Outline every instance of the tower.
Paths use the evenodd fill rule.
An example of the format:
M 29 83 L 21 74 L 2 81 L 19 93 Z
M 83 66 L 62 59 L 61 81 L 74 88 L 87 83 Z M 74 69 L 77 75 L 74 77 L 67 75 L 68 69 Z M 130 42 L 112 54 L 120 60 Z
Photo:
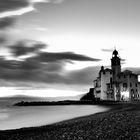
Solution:
M 115 49 L 112 54 L 111 65 L 112 73 L 113 73 L 112 77 L 113 81 L 114 97 L 115 101 L 119 101 L 120 99 L 120 90 L 118 78 L 118 75 L 121 71 L 121 63 L 120 62 L 121 60 L 118 54 L 118 51 Z
M 121 65 L 120 61 L 121 61 L 120 57 L 118 55 L 118 51 L 115 49 L 112 54 L 111 64 L 111 68 L 113 73 L 113 82 L 116 83 L 117 81 L 117 77 L 118 75 L 121 71 Z

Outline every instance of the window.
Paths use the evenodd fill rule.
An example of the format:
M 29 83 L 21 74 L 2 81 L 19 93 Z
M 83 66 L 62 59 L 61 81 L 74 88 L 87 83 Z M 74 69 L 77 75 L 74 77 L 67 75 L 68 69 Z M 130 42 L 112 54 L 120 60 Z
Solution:
M 98 87 L 97 81 L 96 83 L 96 87 Z
M 137 88 L 137 83 L 135 84 L 136 86 Z
M 137 88 L 136 91 L 137 93 Z
M 132 87 L 132 83 L 130 83 L 130 87 Z
M 123 83 L 123 87 L 126 88 L 127 88 L 127 83 Z
M 124 77 L 125 78 L 126 78 L 125 74 Z
M 131 79 L 131 75 L 130 73 L 130 77 Z
M 97 89 L 96 93 L 100 93 L 102 91 L 98 90 Z
M 110 78 L 110 86 L 112 89 L 112 78 Z
M 134 89 L 131 89 L 131 93 L 133 97 L 134 95 Z
M 127 89 L 127 83 L 123 83 L 123 91 L 126 91 Z

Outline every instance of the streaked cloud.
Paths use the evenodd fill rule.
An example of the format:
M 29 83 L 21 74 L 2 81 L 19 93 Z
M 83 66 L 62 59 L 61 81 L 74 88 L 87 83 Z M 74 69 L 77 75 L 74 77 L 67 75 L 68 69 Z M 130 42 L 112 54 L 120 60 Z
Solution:
M 34 11 L 36 10 L 35 5 L 35 4 L 40 3 L 60 3 L 63 1 L 61 0 L 11 0 L 13 1 L 9 0 L 1 0 L 0 7 L 0 18 L 3 18 L 13 16 L 19 16 L 29 12 Z
M 101 67 L 88 67 L 83 69 L 77 70 L 72 70 L 70 71 L 65 69 L 66 62 L 62 61 L 57 62 L 41 63 L 37 61 L 33 60 L 19 61 L 15 61 L 13 60 L 11 61 L 3 59 L 0 59 L 0 70 L 1 68 L 0 74 L 0 78 L 10 82 L 12 79 L 13 83 L 15 82 L 15 87 L 16 85 L 17 80 L 18 81 L 24 85 L 24 82 L 30 83 L 31 82 L 35 84 L 36 83 L 46 83 L 46 88 L 47 86 L 47 84 L 63 84 L 63 86 L 72 85 L 90 85 L 95 77 L 97 77 L 98 72 L 100 68 Z M 6 86 L 6 83 L 4 83 L 4 86 Z
M 11 54 L 12 52 L 13 56 L 17 56 L 15 57 L 26 55 L 32 53 L 37 53 L 41 51 L 39 50 L 46 48 L 47 46 L 47 44 L 37 41 L 33 40 L 23 40 L 19 41 L 14 44 L 7 46 L 11 51 Z
M 0 11 L 1 13 L 4 12 L 16 10 L 22 8 L 28 7 L 29 5 L 29 1 L 27 0 L 1 0 L 0 5 Z
M 8 27 L 13 25 L 15 22 L 15 18 L 7 17 L 8 18 L 4 18 L 0 19 L 0 29 L 4 29 Z
M 121 59 L 122 62 L 126 61 L 126 59 Z
M 13 11 L 9 11 L 0 13 L 0 18 L 3 18 L 13 16 L 19 16 L 24 14 L 25 13 L 31 12 L 31 11 L 35 10 L 33 6 L 31 4 L 30 6 L 17 10 Z
M 18 1 L 20 0 L 11 0 L 13 1 L 9 0 L 1 0 L 0 7 L 0 18 L 8 17 L 11 16 L 20 15 L 27 12 L 27 11 L 31 11 L 32 7 L 32 5 L 31 7 L 29 1 L 24 0 L 20 1 L 22 0 Z
M 65 60 L 76 61 L 96 61 L 94 62 L 98 61 L 101 61 L 101 59 L 93 58 L 80 54 L 78 54 L 71 52 L 56 52 L 58 53 L 50 52 L 41 52 L 43 53 L 39 53 L 36 57 L 35 55 L 34 59 L 44 62 L 53 62 Z
M 73 62 L 71 61 L 92 61 L 96 62 L 101 61 L 101 59 L 95 58 L 90 57 L 85 55 L 80 54 L 71 52 L 47 52 L 46 47 L 47 49 L 48 45 L 40 41 L 32 40 L 21 40 L 7 46 L 4 46 L 9 49 L 9 51 L 11 54 L 11 56 L 15 57 L 15 58 L 30 54 L 34 54 L 33 56 L 31 55 L 31 59 L 29 56 L 29 60 L 30 59 L 41 62 L 50 62 L 65 61 L 71 63 Z
M 110 49 L 101 49 L 101 51 L 106 52 L 111 52 L 115 49 L 112 48 Z
M 0 38 L 0 44 L 2 44 L 6 42 L 6 38 L 2 36 Z
M 6 29 L 6 28 L 11 26 L 11 25 L 15 20 L 16 18 L 14 17 L 20 16 L 26 13 L 32 12 L 33 11 L 37 11 L 36 7 L 35 6 L 36 4 L 41 3 L 60 3 L 60 1 L 58 0 L 1 0 L 0 5 L 0 30 Z M 47 31 L 47 29 L 43 27 L 36 27 L 35 30 L 45 32 L 43 31 Z
M 79 61 L 83 62 L 86 61 L 90 61 L 95 62 L 100 61 L 100 59 L 88 57 L 88 56 L 71 52 L 46 52 L 46 49 L 45 50 L 44 47 L 46 48 L 47 46 L 47 45 L 41 42 L 30 40 L 23 40 L 16 42 L 16 43 L 9 46 L 6 46 L 11 50 L 10 53 L 16 58 L 18 58 L 24 56 L 29 55 L 29 57 L 24 59 L 13 59 L 9 60 L 3 56 L 0 57 L 0 70 L 1 68 L 0 74 L 0 78 L 6 80 L 19 81 L 24 83 L 25 81 L 30 82 L 45 83 L 50 84 L 52 83 L 57 84 L 74 85 L 72 84 L 84 85 L 82 84 L 88 85 L 91 81 L 91 71 L 93 74 L 94 68 L 90 68 L 77 70 L 67 70 L 66 67 L 67 63 L 71 63 L 71 65 L 73 61 Z M 31 54 L 29 53 L 36 54 L 33 56 L 28 54 Z M 94 70 L 96 71 L 98 68 Z M 97 74 L 95 71 L 95 75 Z

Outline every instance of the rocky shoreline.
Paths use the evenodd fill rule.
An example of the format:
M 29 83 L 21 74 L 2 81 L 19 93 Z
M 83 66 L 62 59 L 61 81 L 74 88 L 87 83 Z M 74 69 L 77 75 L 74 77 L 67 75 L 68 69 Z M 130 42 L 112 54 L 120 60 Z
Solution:
M 109 111 L 92 115 L 78 118 L 50 125 L 40 127 L 28 128 L 24 128 L 16 130 L 14 130 L 0 131 L 0 140 L 95 140 L 140 140 L 140 103 L 136 102 L 138 103 L 118 103 L 115 105 L 109 106 L 113 108 Z

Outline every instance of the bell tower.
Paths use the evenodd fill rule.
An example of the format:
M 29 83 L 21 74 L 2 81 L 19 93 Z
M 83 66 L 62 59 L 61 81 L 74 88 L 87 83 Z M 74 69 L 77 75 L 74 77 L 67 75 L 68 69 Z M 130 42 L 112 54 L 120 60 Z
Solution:
M 115 49 L 112 54 L 111 64 L 111 68 L 113 73 L 113 82 L 116 83 L 117 81 L 117 76 L 121 71 L 121 62 L 120 64 L 121 59 L 120 58 L 117 50 Z

